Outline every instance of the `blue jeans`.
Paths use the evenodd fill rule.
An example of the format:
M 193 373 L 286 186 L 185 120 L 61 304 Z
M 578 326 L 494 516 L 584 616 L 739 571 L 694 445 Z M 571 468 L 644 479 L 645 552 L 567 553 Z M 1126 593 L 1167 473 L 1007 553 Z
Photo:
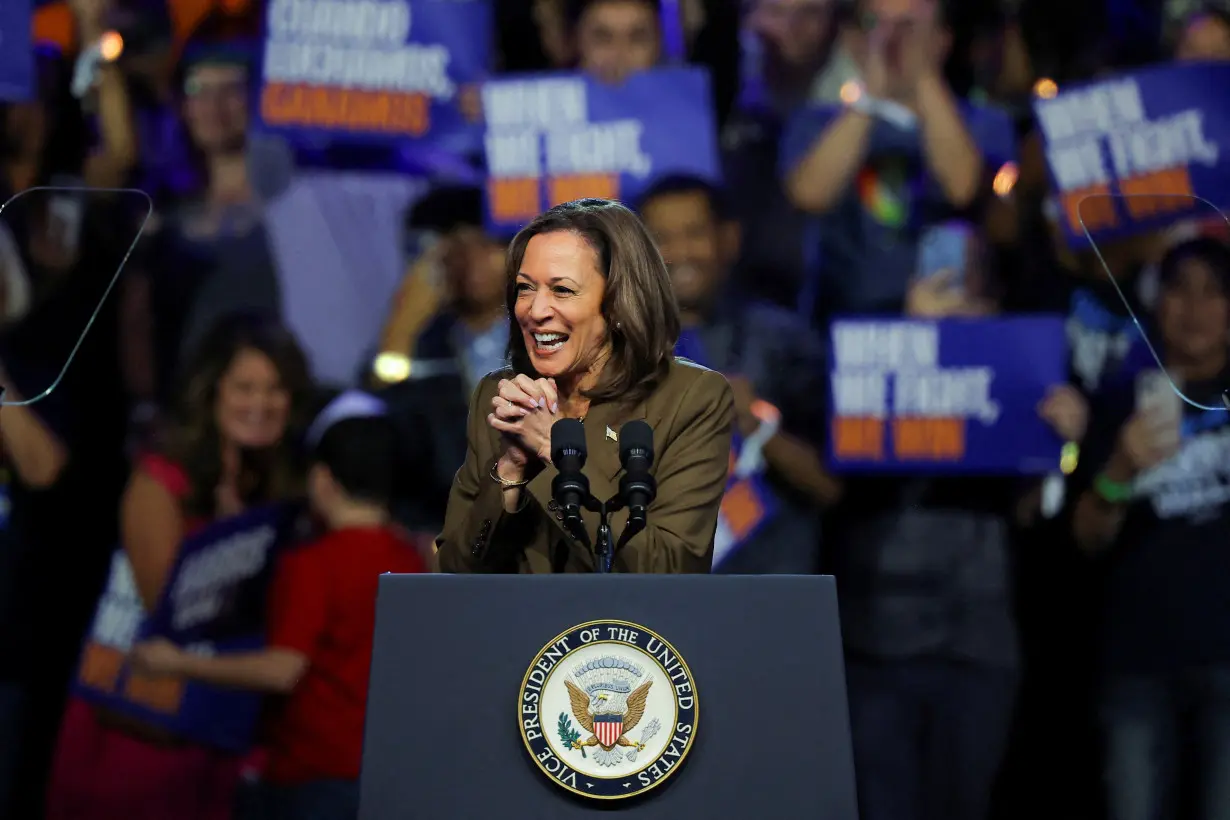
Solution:
M 987 820 L 992 790 L 1003 758 L 1014 713 L 1018 676 L 1014 670 L 939 660 L 920 659 L 870 662 L 847 658 L 848 693 L 860 817 L 864 820 Z
M 1230 667 L 1209 667 L 1167 676 L 1116 676 L 1107 680 L 1099 713 L 1106 746 L 1105 771 L 1109 820 L 1166 820 L 1178 816 L 1215 820 L 1230 817 Z
M 357 820 L 359 804 L 359 781 L 337 780 L 322 780 L 292 785 L 261 784 L 248 787 L 240 799 L 241 803 L 236 812 L 237 819 L 248 820 Z

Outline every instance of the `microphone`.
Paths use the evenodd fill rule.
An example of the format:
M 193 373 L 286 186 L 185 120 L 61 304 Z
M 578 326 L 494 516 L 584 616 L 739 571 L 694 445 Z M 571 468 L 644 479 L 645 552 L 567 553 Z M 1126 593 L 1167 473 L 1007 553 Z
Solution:
M 629 512 L 628 523 L 620 542 L 630 537 L 645 526 L 647 508 L 656 496 L 656 481 L 649 471 L 654 459 L 652 428 L 642 420 L 633 420 L 623 424 L 619 434 L 619 454 L 624 473 L 620 481 L 620 491 Z
M 582 509 L 589 497 L 589 481 L 582 471 L 586 461 L 587 448 L 583 423 L 576 419 L 564 418 L 553 423 L 551 430 L 551 454 L 552 462 L 558 471 L 552 483 L 552 497 L 561 506 L 564 524 L 574 536 L 586 546 L 590 546 L 589 538 L 585 532 L 581 514 Z

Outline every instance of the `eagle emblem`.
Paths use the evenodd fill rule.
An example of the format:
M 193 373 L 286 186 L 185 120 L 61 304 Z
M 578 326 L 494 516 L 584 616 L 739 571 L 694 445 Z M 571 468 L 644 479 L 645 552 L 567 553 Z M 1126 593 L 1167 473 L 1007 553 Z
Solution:
M 580 623 L 557 635 L 535 655 L 518 691 L 516 716 L 519 732 L 534 765 L 554 784 L 576 795 L 597 800 L 621 800 L 651 791 L 676 774 L 695 742 L 698 710 L 695 683 L 685 661 L 667 640 L 643 625 L 621 620 L 603 620 Z
M 634 762 L 637 754 L 645 748 L 645 742 L 658 729 L 656 719 L 643 729 L 640 742 L 626 737 L 642 720 L 653 678 L 647 676 L 641 667 L 621 658 L 609 655 L 594 659 L 577 667 L 570 678 L 565 679 L 572 716 L 590 736 L 583 741 L 575 734 L 568 739 L 568 746 L 585 754 L 585 748 L 599 747 L 593 751 L 595 762 L 605 766 L 614 766 L 624 758 L 623 748 L 628 746 L 627 759 Z

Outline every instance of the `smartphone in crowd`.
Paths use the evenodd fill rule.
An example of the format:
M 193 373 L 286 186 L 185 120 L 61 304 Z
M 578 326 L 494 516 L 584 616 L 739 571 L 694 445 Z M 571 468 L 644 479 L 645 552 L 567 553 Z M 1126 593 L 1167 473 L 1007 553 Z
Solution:
M 1136 411 L 1149 417 L 1155 430 L 1168 441 L 1177 443 L 1181 436 L 1183 409 L 1183 401 L 1170 377 L 1162 370 L 1145 370 L 1136 377 Z
M 1149 413 L 1161 420 L 1178 422 L 1181 417 L 1183 402 L 1170 377 L 1163 370 L 1153 369 L 1141 372 L 1136 378 L 1136 406 L 1138 411 Z
M 954 286 L 970 288 L 977 238 L 972 225 L 959 219 L 926 228 L 920 239 L 916 274 L 919 279 L 928 278 L 945 271 L 951 271 Z

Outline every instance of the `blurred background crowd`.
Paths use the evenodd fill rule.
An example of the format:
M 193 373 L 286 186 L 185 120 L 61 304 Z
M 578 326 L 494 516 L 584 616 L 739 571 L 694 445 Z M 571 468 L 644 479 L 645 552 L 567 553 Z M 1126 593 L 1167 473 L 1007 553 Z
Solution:
M 674 59 L 708 70 L 723 180 L 664 175 L 633 203 L 661 245 L 686 322 L 680 352 L 726 374 L 735 389 L 739 430 L 750 436 L 770 404 L 781 413 L 780 432 L 763 453 L 778 514 L 720 557 L 715 573 L 835 573 L 840 588 L 860 810 L 867 820 L 1230 817 L 1230 496 L 1208 493 L 1171 517 L 1114 495 L 1139 472 L 1174 459 L 1175 446 L 1116 389 L 1141 340 L 1133 310 L 1190 394 L 1220 399 L 1230 332 L 1230 250 L 1219 214 L 1098 247 L 1068 246 L 1030 101 L 1072 84 L 1170 61 L 1230 61 L 1228 11 L 1176 0 L 498 0 L 493 46 L 501 73 L 575 69 L 610 84 Z M 428 561 L 453 474 L 464 458 L 467 398 L 478 377 L 501 366 L 508 334 L 503 236 L 484 228 L 482 187 L 454 177 L 309 165 L 252 131 L 254 50 L 265 12 L 261 0 L 71 0 L 35 8 L 36 98 L 0 104 L 0 199 L 12 198 L 0 213 L 0 366 L 7 399 L 40 399 L 0 410 L 0 818 L 111 818 L 110 791 L 163 791 L 125 818 L 223 818 L 257 811 L 245 799 L 264 779 L 354 779 L 358 746 L 273 768 L 262 763 L 263 734 L 246 755 L 205 750 L 93 713 L 70 692 L 118 544 L 143 603 L 154 606 L 186 533 L 270 500 L 352 494 L 370 503 L 328 519 L 335 529 L 364 517 L 397 527 Z M 1045 479 L 927 475 L 844 478 L 826 466 L 828 323 L 840 314 L 936 316 L 1062 314 L 1071 369 L 1040 409 L 1068 447 L 1062 471 Z M 380 399 L 388 446 L 359 435 L 353 449 L 372 460 L 347 464 L 306 432 L 323 407 L 349 387 Z M 192 777 L 135 754 L 85 777 L 98 725 L 147 745 L 201 754 Z M 270 604 L 275 631 L 310 656 L 311 588 L 299 579 Z M 962 271 L 918 277 L 922 237 L 959 219 Z M 96 67 L 82 93 L 80 54 L 122 31 L 123 54 Z M 899 103 L 917 122 L 905 129 L 858 105 L 860 94 Z M 283 700 L 303 667 L 251 684 Z M 1013 124 L 1006 140 L 985 122 L 991 110 Z M 322 459 L 341 489 L 308 478 Z M 1182 432 L 1219 437 L 1221 417 Z M 305 748 L 324 742 L 308 735 L 267 741 Z M 329 724 L 329 714 L 306 714 L 303 726 Z M 1220 469 L 1187 459 L 1174 469 Z M 333 709 L 319 697 L 299 709 Z

